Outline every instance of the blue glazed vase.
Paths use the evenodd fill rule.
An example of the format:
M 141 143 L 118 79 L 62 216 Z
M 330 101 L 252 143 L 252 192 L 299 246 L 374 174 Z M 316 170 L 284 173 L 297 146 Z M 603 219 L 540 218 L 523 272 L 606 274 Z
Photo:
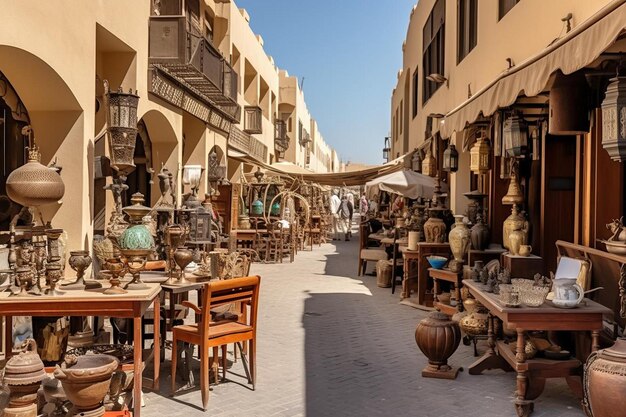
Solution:
M 120 247 L 123 249 L 152 249 L 155 245 L 154 240 L 149 230 L 143 225 L 136 225 L 126 229 L 121 236 L 119 240 Z

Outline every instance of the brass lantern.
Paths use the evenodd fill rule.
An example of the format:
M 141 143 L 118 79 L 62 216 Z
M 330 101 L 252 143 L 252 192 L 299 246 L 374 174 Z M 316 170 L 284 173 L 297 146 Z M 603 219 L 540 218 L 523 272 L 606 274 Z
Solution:
M 515 114 L 504 122 L 503 131 L 504 146 L 507 154 L 512 157 L 522 157 L 527 152 L 528 146 L 528 126 L 522 117 L 517 114 Z
M 608 153 L 612 160 L 622 162 L 626 160 L 626 76 L 618 76 L 611 79 L 606 91 L 605 99 L 602 103 L 602 144 L 604 148 Z
M 109 142 L 111 153 L 111 165 L 115 170 L 128 173 L 134 170 L 134 154 L 137 132 L 138 134 L 137 119 L 137 111 L 139 96 L 131 91 L 125 94 L 120 87 L 116 92 L 110 91 L 108 81 L 104 80 L 107 117 L 107 125 L 109 136 Z
M 422 162 L 421 151 L 417 149 L 414 152 L 412 159 L 412 170 L 415 172 L 421 172 L 422 170 Z
M 491 168 L 490 159 L 491 148 L 489 140 L 481 135 L 470 151 L 470 170 L 478 174 L 484 174 L 488 173 Z
M 432 154 L 432 153 L 429 145 L 426 150 L 426 154 L 422 162 L 422 174 L 427 176 L 436 177 L 436 161 Z
M 442 169 L 449 172 L 457 172 L 459 163 L 459 155 L 456 149 L 454 144 L 450 144 L 443 154 Z

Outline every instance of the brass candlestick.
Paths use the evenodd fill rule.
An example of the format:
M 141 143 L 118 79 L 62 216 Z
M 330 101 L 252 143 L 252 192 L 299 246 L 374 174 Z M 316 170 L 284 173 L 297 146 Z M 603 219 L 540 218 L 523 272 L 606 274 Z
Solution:
M 121 277 L 125 275 L 127 271 L 127 267 L 121 260 L 119 257 L 114 257 L 112 258 L 106 258 L 104 266 L 109 272 L 111 276 L 109 280 L 111 287 L 105 290 L 103 294 L 109 294 L 111 295 L 124 294 L 128 292 L 120 286 L 121 282 Z
M 153 250 L 148 249 L 123 249 L 120 251 L 126 259 L 125 266 L 128 272 L 132 274 L 133 280 L 126 285 L 125 289 L 130 290 L 140 290 L 147 289 L 148 285 L 141 281 L 140 273 L 144 270 L 147 262 L 147 258 Z

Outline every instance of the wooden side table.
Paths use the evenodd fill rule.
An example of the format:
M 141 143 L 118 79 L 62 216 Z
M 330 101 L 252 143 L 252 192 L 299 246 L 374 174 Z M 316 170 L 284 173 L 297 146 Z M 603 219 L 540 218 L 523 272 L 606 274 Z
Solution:
M 428 306 L 426 295 L 428 288 L 428 269 L 430 266 L 426 258 L 430 256 L 442 256 L 449 258 L 451 254 L 449 243 L 433 243 L 419 242 L 417 250 L 412 252 L 408 247 L 400 247 L 400 251 L 403 255 L 403 259 L 404 277 L 402 287 L 402 299 L 410 298 L 411 290 L 416 290 L 417 294 L 417 303 L 424 306 Z M 410 267 L 413 261 L 417 263 L 417 276 L 412 277 L 410 273 Z
M 512 255 L 508 252 L 501 254 L 501 265 L 511 271 L 511 276 L 514 278 L 523 278 L 530 279 L 534 278 L 534 275 L 538 273 L 543 274 L 544 270 L 544 263 L 542 258 L 535 255 L 531 255 L 527 257 Z
M 515 308 L 506 307 L 499 301 L 498 296 L 485 292 L 486 286 L 464 279 L 463 283 L 477 300 L 489 310 L 488 331 L 488 349 L 484 356 L 469 367 L 469 374 L 478 376 L 485 370 L 498 368 L 508 371 L 513 370 L 517 372 L 515 397 L 514 402 L 518 417 L 528 417 L 534 408 L 534 401 L 543 391 L 547 378 L 565 378 L 568 385 L 577 396 L 582 397 L 582 375 L 581 362 L 575 358 L 564 360 L 553 360 L 540 358 L 528 359 L 525 353 L 526 331 L 590 331 L 592 335 L 592 348 L 595 352 L 599 347 L 599 336 L 603 326 L 603 316 L 613 316 L 612 310 L 585 298 L 585 304 L 573 309 L 562 309 L 555 307 L 549 302 L 545 302 L 541 307 L 533 308 L 524 306 Z M 494 333 L 494 321 L 497 316 L 507 329 L 516 331 L 517 339 L 514 345 L 516 353 L 513 352 L 513 345 L 497 340 Z
M 448 269 L 441 269 L 429 268 L 428 271 L 429 276 L 433 279 L 433 287 L 434 299 L 433 306 L 440 311 L 451 316 L 458 312 L 463 312 L 463 302 L 462 304 L 460 289 L 462 285 L 463 272 L 454 272 Z M 455 296 L 457 302 L 455 307 L 454 306 L 440 302 L 438 297 L 439 293 L 439 282 L 440 280 L 452 283 Z

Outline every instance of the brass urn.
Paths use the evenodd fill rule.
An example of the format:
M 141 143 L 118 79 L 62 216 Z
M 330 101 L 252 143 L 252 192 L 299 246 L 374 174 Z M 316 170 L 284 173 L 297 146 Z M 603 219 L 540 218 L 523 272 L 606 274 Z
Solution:
M 511 249 L 510 236 L 513 231 L 519 231 L 523 238 L 520 244 L 523 245 L 527 244 L 528 240 L 529 228 L 529 223 L 519 211 L 518 207 L 515 203 L 512 207 L 512 212 L 510 216 L 503 222 L 503 247 L 507 249 Z
M 429 314 L 427 318 L 423 319 L 418 325 L 415 332 L 415 339 L 418 346 L 423 353 L 428 359 L 428 365 L 422 372 L 422 377 L 428 377 L 448 379 L 455 379 L 458 374 L 459 370 L 448 365 L 447 360 L 457 349 L 461 340 L 461 332 L 458 324 L 451 320 L 449 316 L 441 312 L 436 311 Z

